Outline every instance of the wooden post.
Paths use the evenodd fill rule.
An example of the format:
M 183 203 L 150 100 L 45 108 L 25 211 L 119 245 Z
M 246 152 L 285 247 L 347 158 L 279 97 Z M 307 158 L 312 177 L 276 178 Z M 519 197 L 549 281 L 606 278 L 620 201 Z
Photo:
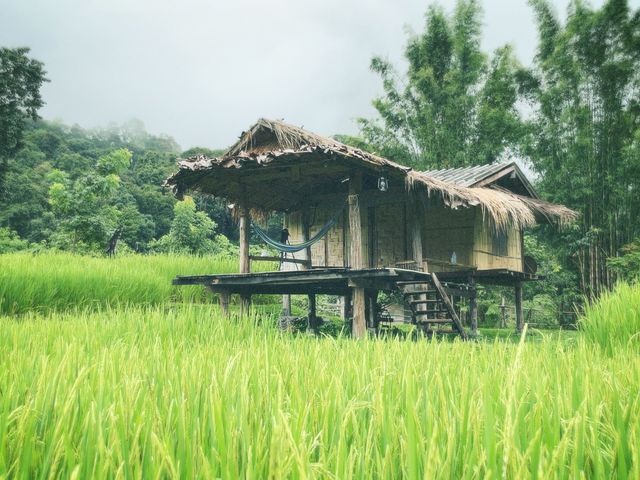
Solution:
M 477 328 L 477 318 L 478 314 L 477 301 L 477 289 L 475 279 L 473 276 L 469 278 L 469 283 L 472 289 L 472 293 L 469 302 L 470 331 L 470 335 L 479 335 Z
M 355 270 L 362 269 L 362 244 L 361 221 L 359 201 L 359 195 L 361 188 L 362 179 L 361 174 L 353 173 L 349 183 L 349 196 L 348 200 L 349 204 L 350 250 L 350 268 Z M 363 338 L 366 334 L 365 295 L 365 288 L 353 287 L 353 315 L 352 336 L 355 338 Z
M 316 299 L 315 294 L 308 294 L 308 318 L 307 331 L 316 331 Z M 309 210 L 305 208 L 302 213 L 302 232 L 303 242 L 310 240 L 310 219 Z M 302 266 L 302 269 L 307 269 L 311 268 L 311 263 L 312 257 L 311 246 L 305 248 L 305 259 L 310 263 Z
M 410 230 L 411 242 L 412 258 L 416 265 L 416 268 L 420 270 L 423 268 L 423 256 L 422 233 L 422 210 L 419 202 L 414 199 L 411 203 L 411 226 Z
M 515 286 L 515 298 L 516 320 L 516 333 L 519 334 L 522 332 L 524 325 L 523 302 L 523 289 L 522 282 L 518 282 Z
M 229 316 L 229 314 L 230 292 L 226 291 L 220 291 L 218 292 L 219 298 L 219 305 L 222 311 L 227 318 Z
M 410 197 L 409 206 L 410 210 L 409 243 L 411 246 L 411 251 L 412 259 L 414 262 L 416 270 L 423 270 L 423 257 L 422 234 L 422 210 L 419 201 L 413 196 Z M 414 309 L 418 312 L 422 312 L 427 310 L 427 304 L 417 304 Z M 421 294 L 416 297 L 419 301 L 423 301 L 427 299 L 427 294 Z
M 341 318 L 346 320 L 346 319 L 351 317 L 351 293 L 348 294 L 342 297 L 341 314 Z
M 308 294 L 308 318 L 307 331 L 312 330 L 310 331 L 316 332 L 317 330 L 316 301 L 316 297 L 315 294 Z
M 250 273 L 249 244 L 249 213 L 245 206 L 239 206 L 239 273 Z
M 284 294 L 282 298 L 283 304 L 282 315 L 285 316 L 291 316 L 291 295 L 287 294 Z
M 306 208 L 302 213 L 302 230 L 303 242 L 309 241 L 310 237 L 310 223 L 309 212 Z M 310 246 L 305 248 L 305 259 L 309 262 L 308 266 L 304 266 L 301 268 L 306 269 L 311 267 L 311 263 L 312 257 L 311 248 Z
M 378 293 L 378 290 L 372 289 L 366 289 L 366 318 L 367 328 L 371 330 L 377 330 L 376 319 L 376 309 Z
M 507 307 L 505 303 L 505 299 L 502 295 L 500 308 L 501 310 L 501 320 L 500 327 L 501 329 L 506 328 L 506 309 Z
M 368 219 L 367 223 L 368 227 L 368 253 L 367 266 L 370 268 L 375 268 L 377 263 L 376 258 L 376 211 L 375 206 L 371 206 L 373 207 L 368 207 L 367 211 Z
M 250 273 L 249 244 L 249 213 L 247 207 L 240 205 L 239 210 L 239 273 Z M 251 301 L 251 294 L 243 294 L 241 297 L 241 315 L 248 314 Z
M 353 338 L 359 339 L 365 337 L 366 333 L 366 317 L 365 310 L 366 306 L 364 289 L 356 287 L 357 288 L 353 288 L 353 315 L 352 334 Z

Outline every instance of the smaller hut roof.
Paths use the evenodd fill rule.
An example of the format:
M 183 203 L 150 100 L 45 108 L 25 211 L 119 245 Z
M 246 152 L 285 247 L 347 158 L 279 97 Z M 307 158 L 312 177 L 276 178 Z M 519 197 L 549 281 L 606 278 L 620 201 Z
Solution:
M 513 225 L 523 227 L 531 225 L 541 218 L 562 223 L 577 219 L 577 213 L 565 207 L 491 188 L 471 188 L 442 181 L 374 154 L 349 146 L 330 138 L 320 136 L 280 121 L 262 119 L 241 135 L 238 141 L 217 159 L 200 155 L 178 162 L 179 170 L 164 181 L 178 197 L 190 190 L 225 198 L 232 202 L 240 202 L 257 211 L 288 211 L 308 201 L 311 194 L 323 189 L 335 192 L 356 169 L 388 176 L 391 181 L 404 183 L 408 191 L 429 197 L 439 197 L 448 207 L 479 206 L 497 228 Z
M 427 176 L 449 183 L 453 183 L 467 187 L 489 187 L 500 186 L 514 193 L 523 195 L 535 198 L 539 198 L 535 190 L 526 177 L 515 162 L 508 163 L 497 163 L 436 170 L 424 171 Z

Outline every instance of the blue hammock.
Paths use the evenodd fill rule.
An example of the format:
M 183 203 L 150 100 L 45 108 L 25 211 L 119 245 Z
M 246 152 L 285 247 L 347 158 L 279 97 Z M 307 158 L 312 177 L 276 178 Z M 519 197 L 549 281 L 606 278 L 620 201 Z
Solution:
M 253 227 L 255 231 L 263 240 L 266 243 L 277 250 L 284 252 L 291 253 L 297 252 L 311 246 L 324 237 L 335 224 L 340 216 L 348 201 L 345 201 L 336 213 L 322 228 L 319 232 L 306 242 L 294 245 L 284 244 L 275 240 L 268 236 L 267 232 L 260 228 L 259 226 L 252 222 Z

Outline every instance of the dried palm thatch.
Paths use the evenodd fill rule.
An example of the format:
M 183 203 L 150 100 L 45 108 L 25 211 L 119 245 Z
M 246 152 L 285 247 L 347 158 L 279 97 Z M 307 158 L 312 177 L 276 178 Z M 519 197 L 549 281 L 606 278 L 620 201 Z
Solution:
M 570 222 L 577 217 L 577 213 L 565 207 L 548 203 L 541 200 L 516 195 L 506 190 L 490 188 L 471 188 L 444 182 L 381 157 L 344 144 L 333 139 L 320 136 L 280 121 L 261 119 L 252 127 L 241 135 L 240 139 L 219 158 L 212 159 L 202 155 L 178 163 L 180 170 L 165 181 L 165 185 L 170 186 L 178 196 L 189 189 L 226 198 L 230 200 L 243 202 L 256 213 L 282 209 L 285 201 L 293 202 L 292 198 L 303 199 L 308 195 L 308 185 L 302 183 L 296 187 L 295 182 L 287 182 L 286 194 L 289 198 L 282 199 L 286 191 L 278 191 L 279 185 L 268 180 L 274 171 L 303 167 L 310 181 L 317 182 L 328 179 L 338 184 L 345 174 L 356 169 L 367 172 L 380 172 L 404 183 L 407 190 L 419 196 L 440 198 L 450 208 L 478 206 L 498 230 L 513 225 L 519 228 L 535 224 L 537 219 L 541 218 L 562 223 Z M 333 177 L 325 173 L 314 175 L 312 169 L 328 165 L 332 168 Z
M 441 197 L 447 206 L 454 209 L 460 206 L 480 206 L 484 216 L 490 220 L 497 229 L 502 229 L 510 225 L 521 228 L 535 225 L 542 218 L 550 223 L 567 224 L 579 217 L 578 213 L 562 205 L 557 205 L 538 199 L 518 195 L 500 187 L 476 188 L 465 187 L 454 184 L 443 182 L 413 170 L 407 173 L 406 182 L 407 188 L 411 191 L 424 192 L 429 197 L 435 193 Z
M 242 133 L 238 141 L 225 152 L 222 156 L 235 156 L 239 155 L 243 152 L 266 153 L 271 151 L 296 150 L 308 145 L 330 145 L 333 143 L 340 144 L 328 138 L 317 135 L 281 121 L 274 121 L 262 118 L 258 122 L 247 131 Z

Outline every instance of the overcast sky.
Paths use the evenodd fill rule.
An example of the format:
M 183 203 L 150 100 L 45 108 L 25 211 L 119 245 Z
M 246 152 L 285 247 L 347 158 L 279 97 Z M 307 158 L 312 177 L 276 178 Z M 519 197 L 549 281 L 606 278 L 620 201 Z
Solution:
M 354 118 L 375 116 L 371 100 L 382 91 L 379 78 L 368 69 L 372 55 L 386 56 L 401 68 L 408 29 L 418 32 L 423 29 L 425 8 L 432 2 L 411 0 L 263 0 L 0 0 L 0 46 L 29 46 L 34 57 L 44 62 L 50 81 L 42 88 L 46 106 L 40 111 L 42 117 L 88 127 L 124 122 L 133 118 L 141 119 L 150 133 L 172 135 L 184 149 L 195 146 L 225 148 L 260 117 L 281 119 L 323 135 L 358 133 Z M 532 13 L 525 0 L 484 0 L 483 48 L 488 51 L 510 42 L 523 63 L 531 64 L 537 41 Z M 554 0 L 558 13 L 564 16 L 567 0 Z M 450 12 L 455 0 L 441 0 L 440 5 Z M 631 0 L 630 4 L 637 9 L 640 0 Z M 598 7 L 604 2 L 596 0 L 591 3 Z

